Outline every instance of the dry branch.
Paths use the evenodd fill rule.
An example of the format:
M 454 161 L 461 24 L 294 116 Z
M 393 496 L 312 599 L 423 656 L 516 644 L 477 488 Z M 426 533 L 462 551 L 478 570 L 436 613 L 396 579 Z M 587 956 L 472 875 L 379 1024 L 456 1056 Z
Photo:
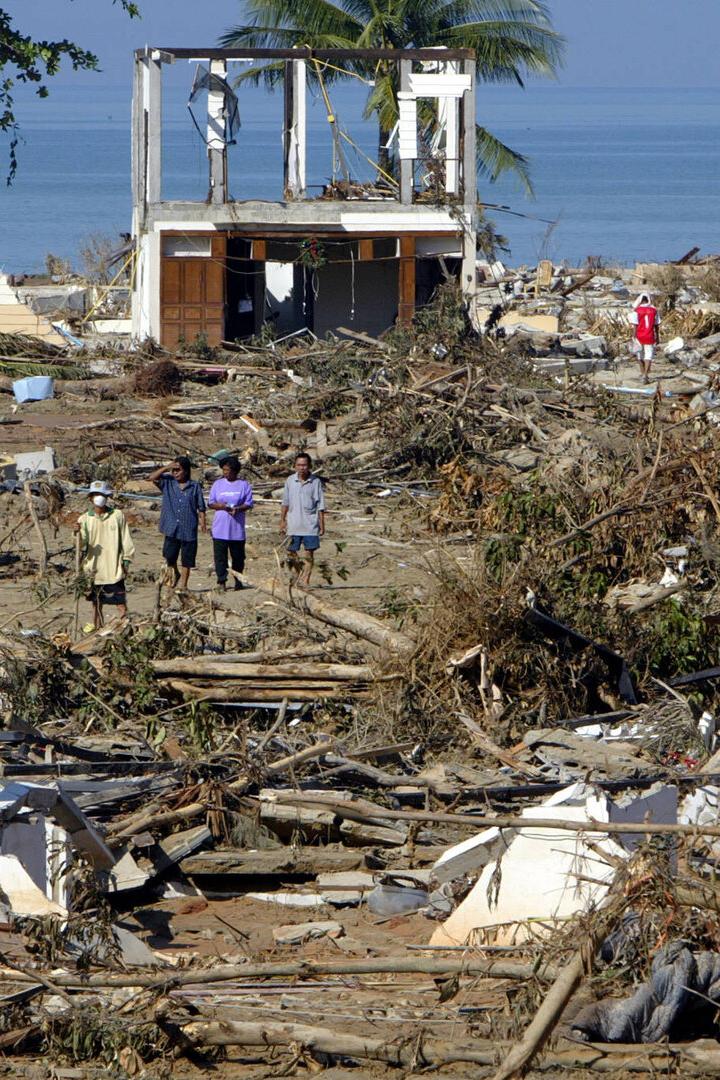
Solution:
M 41 527 L 33 501 L 31 486 L 30 481 L 24 481 L 23 488 L 24 495 L 33 526 L 38 536 L 40 544 L 39 569 L 39 577 L 44 577 L 46 573 L 48 554 L 47 542 Z
M 149 987 L 161 989 L 184 986 L 204 985 L 235 980 L 280 978 L 386 974 L 466 975 L 520 981 L 535 977 L 544 981 L 554 978 L 558 971 L 550 965 L 518 963 L 503 960 L 483 959 L 467 955 L 460 959 L 453 958 L 390 956 L 363 960 L 311 961 L 227 964 L 208 969 L 172 971 L 162 974 L 143 972 L 104 972 L 82 976 L 55 974 L 52 982 L 67 989 L 78 989 L 110 987 Z M 37 981 L 32 973 L 12 973 L 12 981 L 23 983 Z
M 121 827 L 110 831 L 110 835 L 115 842 L 142 832 L 146 829 L 176 824 L 190 820 L 211 809 L 205 802 L 196 801 L 175 810 L 147 812 L 146 808 L 139 814 L 121 823 Z M 301 764 L 306 761 L 321 757 L 333 749 L 333 743 L 327 742 L 308 747 L 296 753 L 277 760 L 266 767 L 266 774 L 276 775 Z M 244 775 L 226 785 L 226 791 L 235 793 L 245 791 L 250 780 Z
M 181 680 L 171 680 L 166 682 L 172 689 L 191 699 L 213 702 L 274 702 L 286 697 L 295 702 L 334 698 L 344 699 L 350 696 L 354 697 L 367 695 L 367 691 L 355 687 L 351 684 L 341 682 L 312 684 L 308 683 L 290 684 L 283 682 L 274 683 L 269 681 L 262 685 L 254 684 L 246 684 L 240 680 L 234 680 L 232 686 L 220 685 L 203 686 Z
M 404 821 L 419 821 L 439 824 L 470 825 L 480 831 L 491 827 L 519 829 L 554 829 L 582 833 L 686 836 L 691 837 L 720 836 L 720 826 L 699 824 L 608 823 L 589 819 L 585 821 L 572 821 L 553 818 L 526 818 L 516 815 L 478 815 L 416 811 L 395 811 L 379 807 L 365 800 L 341 800 L 332 795 L 307 795 L 293 792 L 277 791 L 276 796 L 278 802 L 301 805 L 318 806 L 333 810 L 337 815 L 361 822 L 380 818 Z
M 561 1018 L 565 1008 L 578 987 L 594 955 L 598 945 L 612 927 L 616 915 L 614 910 L 606 909 L 596 921 L 575 954 L 559 973 L 519 1042 L 511 1049 L 494 1075 L 492 1080 L 509 1080 L 522 1075 L 542 1048 Z

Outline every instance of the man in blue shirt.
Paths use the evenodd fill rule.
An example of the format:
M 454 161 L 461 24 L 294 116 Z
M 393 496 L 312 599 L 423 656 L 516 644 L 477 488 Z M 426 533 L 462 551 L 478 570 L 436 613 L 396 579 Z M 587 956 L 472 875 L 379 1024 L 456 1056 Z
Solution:
M 172 586 L 187 589 L 190 571 L 196 565 L 198 533 L 198 524 L 203 532 L 207 532 L 206 509 L 201 483 L 191 479 L 191 463 L 188 457 L 180 456 L 153 472 L 149 478 L 162 492 L 162 502 L 159 529 L 164 535 L 163 556 L 173 575 Z M 177 565 L 180 557 L 181 569 Z

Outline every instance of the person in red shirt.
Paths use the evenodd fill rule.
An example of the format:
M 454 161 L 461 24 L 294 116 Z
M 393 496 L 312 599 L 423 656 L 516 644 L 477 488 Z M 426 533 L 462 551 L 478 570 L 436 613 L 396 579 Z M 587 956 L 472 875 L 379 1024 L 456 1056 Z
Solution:
M 660 321 L 658 311 L 652 304 L 648 293 L 641 293 L 634 305 L 633 310 L 630 314 L 630 321 L 635 327 L 635 350 L 639 361 L 644 383 L 648 383 L 650 370 L 654 357 L 655 347 L 659 340 L 659 329 Z

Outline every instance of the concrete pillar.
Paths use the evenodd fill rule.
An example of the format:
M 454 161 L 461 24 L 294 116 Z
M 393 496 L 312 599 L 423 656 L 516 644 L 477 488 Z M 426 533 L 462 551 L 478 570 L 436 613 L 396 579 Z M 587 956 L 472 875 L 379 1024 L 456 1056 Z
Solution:
M 445 141 L 446 193 L 454 195 L 459 194 L 460 182 L 460 163 L 458 159 L 460 143 L 459 134 L 459 99 L 454 96 L 439 97 L 438 108 L 438 116 L 439 122 L 444 132 Z M 459 66 L 457 62 L 452 61 L 447 64 L 446 69 L 448 74 L 457 74 Z
M 461 121 L 462 189 L 464 228 L 463 236 L 462 291 L 469 298 L 474 298 L 476 290 L 476 251 L 477 203 L 476 129 L 475 66 L 474 60 L 465 60 L 463 64 L 464 73 L 470 76 L 470 88 L 462 94 Z
M 227 150 L 225 138 L 226 117 L 225 112 L 225 95 L 223 91 L 210 89 L 208 93 L 208 108 L 207 141 L 209 162 L 210 190 L 209 201 L 214 204 L 222 204 L 228 202 L 227 165 Z M 210 64 L 210 73 L 226 80 L 227 72 L 226 62 L 219 60 L 212 60 Z
M 398 136 L 400 163 L 400 200 L 402 204 L 408 205 L 412 203 L 413 193 L 414 167 L 415 163 L 414 157 L 407 156 L 403 151 L 403 133 L 401 129 Z M 412 67 L 412 62 L 408 60 L 400 60 L 400 79 L 401 109 L 403 101 L 407 101 L 410 94 L 410 78 Z M 415 107 L 413 102 L 413 112 Z
M 285 63 L 284 135 L 284 191 L 288 197 L 298 199 L 304 198 L 306 191 L 306 162 L 307 144 L 306 105 L 306 62 L 302 60 L 290 60 Z
M 146 148 L 145 166 L 145 185 L 146 205 L 157 203 L 161 201 L 162 170 L 162 61 L 158 52 L 154 51 L 145 57 L 144 100 L 144 140 Z
M 159 342 L 161 326 L 160 321 L 160 277 L 161 261 L 160 234 L 155 232 L 142 232 L 137 239 L 137 263 L 135 269 L 135 280 L 132 295 L 132 338 L 140 343 L 149 337 Z
M 144 113 L 143 109 L 145 69 L 144 60 L 137 54 L 134 59 L 131 140 L 132 201 L 133 207 L 133 235 L 136 235 L 144 218 L 145 200 L 146 150 L 144 135 Z

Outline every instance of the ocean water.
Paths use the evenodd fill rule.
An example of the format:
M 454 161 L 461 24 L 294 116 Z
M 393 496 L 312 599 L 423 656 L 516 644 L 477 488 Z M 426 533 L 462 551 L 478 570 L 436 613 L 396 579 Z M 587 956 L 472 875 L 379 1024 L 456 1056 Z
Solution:
M 479 191 L 484 203 L 506 205 L 512 212 L 488 210 L 498 231 L 508 238 L 511 264 L 534 263 L 540 256 L 577 263 L 592 255 L 621 263 L 678 258 L 696 244 L 706 253 L 720 251 L 720 89 L 576 89 L 545 84 L 524 90 L 506 87 L 479 87 L 478 118 L 491 132 L 530 158 L 535 195 L 529 200 L 515 179 L 506 178 L 494 185 L 480 178 Z M 44 102 L 34 101 L 24 108 L 19 173 L 12 187 L 0 187 L 0 268 L 12 272 L 43 270 L 48 251 L 80 264 L 78 252 L 90 235 L 113 235 L 130 229 L 130 86 L 107 85 L 99 75 L 96 83 L 59 88 Z M 237 198 L 280 198 L 282 98 L 253 87 L 240 92 L 242 127 L 229 159 L 231 193 Z M 204 198 L 207 190 L 206 151 L 185 106 L 192 70 L 178 63 L 168 70 L 164 103 L 163 194 L 169 198 Z M 330 93 L 341 125 L 356 145 L 344 144 L 352 177 L 368 179 L 373 171 L 361 154 L 377 155 L 374 125 L 362 119 L 364 88 L 356 83 L 334 86 Z M 322 102 L 313 99 L 309 109 L 309 182 L 314 193 L 333 174 L 332 147 Z

